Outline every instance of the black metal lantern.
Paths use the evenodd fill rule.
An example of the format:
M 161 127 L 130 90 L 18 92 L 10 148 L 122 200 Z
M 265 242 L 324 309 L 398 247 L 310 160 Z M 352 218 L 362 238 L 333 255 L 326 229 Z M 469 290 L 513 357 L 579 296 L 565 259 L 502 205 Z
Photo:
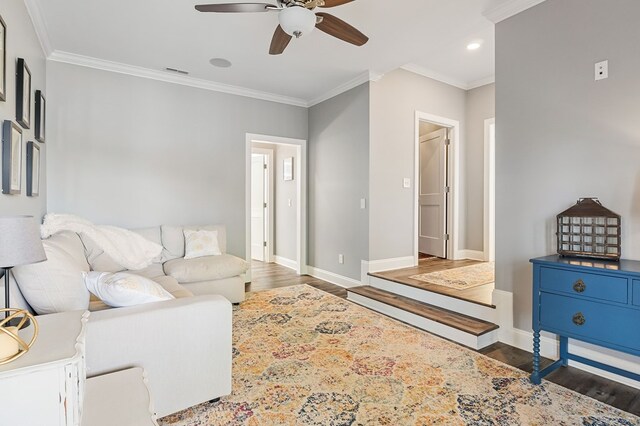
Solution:
M 619 260 L 621 256 L 621 216 L 604 207 L 597 198 L 581 198 L 574 206 L 557 215 L 557 252 L 562 256 L 571 256 L 615 260 Z

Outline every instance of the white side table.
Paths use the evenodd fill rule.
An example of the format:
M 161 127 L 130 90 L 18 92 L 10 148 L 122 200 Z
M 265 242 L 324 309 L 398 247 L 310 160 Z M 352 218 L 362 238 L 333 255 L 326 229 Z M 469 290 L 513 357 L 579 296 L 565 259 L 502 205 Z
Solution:
M 85 353 L 84 342 L 85 330 L 89 312 L 85 311 L 73 311 L 36 317 L 40 329 L 38 337 L 28 353 L 13 362 L 0 366 L 0 415 L 2 425 L 43 426 L 74 426 L 80 424 L 85 382 Z M 31 327 L 20 332 L 26 336 L 31 333 Z

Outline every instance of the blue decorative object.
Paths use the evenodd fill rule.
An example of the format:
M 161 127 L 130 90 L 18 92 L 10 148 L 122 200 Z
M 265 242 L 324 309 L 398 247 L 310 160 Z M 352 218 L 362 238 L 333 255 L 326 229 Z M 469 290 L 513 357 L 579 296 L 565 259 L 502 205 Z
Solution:
M 543 377 L 572 360 L 625 377 L 640 381 L 640 375 L 570 353 L 568 349 L 568 338 L 575 339 L 634 355 L 640 356 L 640 261 L 622 260 L 618 262 L 610 261 L 590 261 L 583 259 L 562 257 L 555 255 L 531 260 L 533 267 L 533 370 L 530 381 L 538 385 Z M 560 359 L 540 372 L 540 334 L 541 330 L 559 335 L 560 349 Z

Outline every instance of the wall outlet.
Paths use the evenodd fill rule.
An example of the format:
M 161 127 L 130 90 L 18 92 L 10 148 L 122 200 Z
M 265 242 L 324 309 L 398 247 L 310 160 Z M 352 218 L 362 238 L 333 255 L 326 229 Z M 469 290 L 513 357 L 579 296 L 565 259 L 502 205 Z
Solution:
M 411 179 L 409 178 L 404 178 L 403 181 L 403 188 L 410 188 L 411 186 Z
M 609 78 L 608 77 L 608 60 L 604 60 L 606 61 L 602 61 L 595 64 L 595 79 L 596 81 Z
M 339 264 L 344 264 L 344 256 L 343 254 L 339 254 L 338 256 L 338 260 Z

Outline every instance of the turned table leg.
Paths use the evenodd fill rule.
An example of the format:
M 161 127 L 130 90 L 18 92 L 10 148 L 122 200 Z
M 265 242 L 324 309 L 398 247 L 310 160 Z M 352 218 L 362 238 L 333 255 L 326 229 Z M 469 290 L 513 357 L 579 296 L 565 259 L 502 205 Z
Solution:
M 540 330 L 534 330 L 533 337 L 533 370 L 530 378 L 533 384 L 541 384 L 540 369 Z

